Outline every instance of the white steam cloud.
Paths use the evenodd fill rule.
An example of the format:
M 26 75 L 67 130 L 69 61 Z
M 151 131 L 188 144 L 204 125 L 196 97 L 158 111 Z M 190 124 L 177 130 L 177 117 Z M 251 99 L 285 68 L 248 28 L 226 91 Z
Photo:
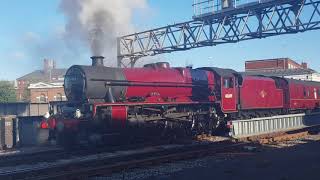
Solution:
M 147 6 L 146 0 L 61 0 L 60 5 L 60 9 L 64 14 L 67 21 L 64 37 L 70 46 L 74 45 L 75 46 L 84 45 L 91 49 L 92 55 L 102 55 L 108 58 L 108 65 L 115 64 L 115 62 L 110 62 L 111 58 L 115 58 L 116 52 L 116 37 L 134 32 L 134 26 L 132 25 L 133 11 L 136 9 L 145 9 Z

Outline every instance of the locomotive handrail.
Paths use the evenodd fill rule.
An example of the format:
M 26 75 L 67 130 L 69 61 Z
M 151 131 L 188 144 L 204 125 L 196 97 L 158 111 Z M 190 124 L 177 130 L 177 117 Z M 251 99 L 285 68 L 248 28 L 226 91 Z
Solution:
M 165 87 L 190 87 L 207 86 L 211 86 L 215 84 L 204 83 L 200 83 L 196 82 L 192 83 L 188 83 L 170 82 L 152 82 L 134 81 L 117 80 L 105 79 L 89 79 L 92 81 L 102 81 L 106 82 L 106 85 L 113 86 L 146 86 Z

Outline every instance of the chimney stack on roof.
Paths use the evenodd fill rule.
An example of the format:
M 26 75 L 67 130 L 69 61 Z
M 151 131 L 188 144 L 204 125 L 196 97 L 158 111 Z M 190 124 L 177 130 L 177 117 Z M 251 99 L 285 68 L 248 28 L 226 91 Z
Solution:
M 303 69 L 308 69 L 308 64 L 306 62 L 302 62 L 301 65 Z
M 44 72 L 48 72 L 54 69 L 56 69 L 56 62 L 54 60 L 44 59 L 44 70 L 43 68 Z

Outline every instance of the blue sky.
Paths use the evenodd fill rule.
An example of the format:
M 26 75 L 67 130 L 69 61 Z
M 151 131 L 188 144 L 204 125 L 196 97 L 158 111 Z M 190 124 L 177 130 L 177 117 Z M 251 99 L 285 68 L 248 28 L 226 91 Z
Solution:
M 59 67 L 67 68 L 74 63 L 81 64 L 89 64 L 89 50 L 85 48 L 76 55 L 77 59 L 70 59 L 76 52 L 70 52 L 60 41 L 53 38 L 58 34 L 65 24 L 64 16 L 58 11 L 59 0 L 42 1 L 36 0 L 20 1 L 22 0 L 2 0 L 0 8 L 0 20 L 1 24 L 0 33 L 0 79 L 13 80 L 27 73 L 42 67 L 42 58 L 49 58 L 56 59 Z M 320 71 L 320 66 L 319 53 L 320 31 L 312 31 L 299 34 L 274 37 L 260 40 L 253 40 L 232 44 L 228 44 L 168 54 L 155 57 L 157 60 L 168 61 L 175 66 L 184 66 L 187 64 L 192 64 L 196 67 L 205 66 L 212 66 L 232 68 L 238 70 L 244 70 L 244 60 L 281 57 L 289 57 L 299 62 L 306 61 L 314 69 Z M 147 13 L 137 12 L 134 19 L 134 25 L 141 30 L 158 27 L 177 22 L 186 21 L 191 19 L 193 11 L 191 5 L 193 0 L 148 0 L 149 8 Z M 43 50 L 39 53 L 39 49 Z

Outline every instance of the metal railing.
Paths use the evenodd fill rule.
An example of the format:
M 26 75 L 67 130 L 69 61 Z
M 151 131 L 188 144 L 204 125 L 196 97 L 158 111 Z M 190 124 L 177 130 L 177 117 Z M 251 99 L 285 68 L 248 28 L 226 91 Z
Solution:
M 256 5 L 258 4 L 267 2 L 272 1 L 272 0 L 195 0 L 193 2 L 193 7 L 194 17 L 203 16 L 203 15 L 212 14 L 218 13 L 223 11 L 223 9 L 238 8 L 252 5 Z M 273 0 L 274 1 L 276 1 L 277 0 Z
M 230 131 L 230 136 L 237 138 L 247 137 L 252 136 L 272 133 L 285 131 L 292 130 L 318 125 L 320 124 L 320 119 L 319 121 L 320 113 L 315 113 L 307 115 L 303 113 L 302 114 L 298 114 L 282 115 L 270 117 L 258 118 L 243 120 L 233 120 L 228 123 L 232 125 Z

